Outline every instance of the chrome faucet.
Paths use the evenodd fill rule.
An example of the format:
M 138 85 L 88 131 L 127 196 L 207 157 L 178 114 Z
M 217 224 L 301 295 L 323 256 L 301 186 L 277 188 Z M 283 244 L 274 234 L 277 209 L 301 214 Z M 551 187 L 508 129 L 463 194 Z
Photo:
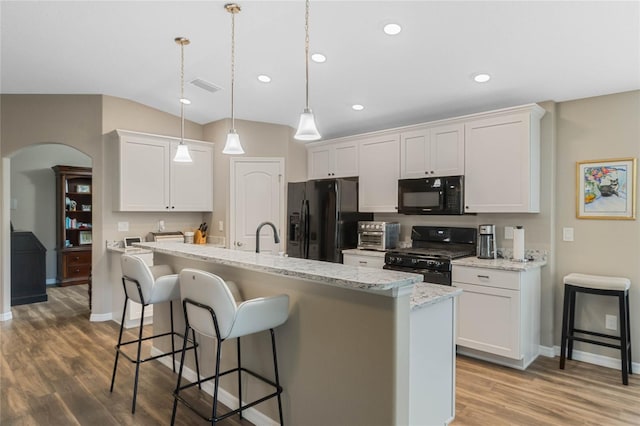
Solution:
M 266 225 L 268 225 L 273 229 L 274 239 L 274 243 L 279 245 L 280 241 L 277 231 L 277 230 L 274 224 L 270 222 L 262 222 L 262 223 L 258 225 L 256 232 L 256 243 L 255 245 L 256 249 L 256 253 L 260 253 L 260 232 L 262 227 Z

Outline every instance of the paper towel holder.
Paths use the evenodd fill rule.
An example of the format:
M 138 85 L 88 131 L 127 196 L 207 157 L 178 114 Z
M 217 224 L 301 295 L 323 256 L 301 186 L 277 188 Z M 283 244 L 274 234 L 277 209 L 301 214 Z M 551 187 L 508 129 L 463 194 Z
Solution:
M 514 230 L 513 247 L 512 262 L 519 262 L 523 263 L 528 261 L 526 258 L 524 239 L 524 229 L 522 225 L 517 225 Z

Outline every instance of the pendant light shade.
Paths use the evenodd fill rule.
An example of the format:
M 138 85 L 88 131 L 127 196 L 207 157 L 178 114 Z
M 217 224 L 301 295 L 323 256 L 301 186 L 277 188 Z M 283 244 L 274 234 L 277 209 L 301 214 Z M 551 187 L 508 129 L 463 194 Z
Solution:
M 309 0 L 306 0 L 305 9 L 305 58 L 306 72 L 305 76 L 306 88 L 306 105 L 300 117 L 298 127 L 294 138 L 298 140 L 309 141 L 319 140 L 321 136 L 317 128 L 314 115 L 309 107 Z
M 235 14 L 240 12 L 241 8 L 237 4 L 231 3 L 225 5 L 225 9 L 231 14 L 232 18 L 231 50 L 231 117 L 232 125 L 227 137 L 224 149 L 222 150 L 223 154 L 236 155 L 244 154 L 244 151 L 241 145 L 239 136 L 235 129 L 234 100 L 235 72 Z
M 300 116 L 297 131 L 294 137 L 295 139 L 305 141 L 313 141 L 322 138 L 317 129 L 314 116 L 312 112 L 309 108 L 305 108 L 303 112 Z
M 173 40 L 180 45 L 181 51 L 181 77 L 180 81 L 181 87 L 180 99 L 181 123 L 181 132 L 180 141 L 175 155 L 173 161 L 178 162 L 191 162 L 193 161 L 189 153 L 188 147 L 184 142 L 184 105 L 190 103 L 184 96 L 184 46 L 190 43 L 189 39 L 182 37 L 177 37 Z

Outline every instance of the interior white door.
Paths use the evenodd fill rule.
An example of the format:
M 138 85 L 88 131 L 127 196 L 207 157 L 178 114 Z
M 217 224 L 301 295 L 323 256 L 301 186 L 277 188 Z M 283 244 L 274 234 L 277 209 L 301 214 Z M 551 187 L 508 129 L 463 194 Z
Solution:
M 260 234 L 260 252 L 277 253 L 284 250 L 284 238 L 283 234 L 284 222 L 284 190 L 285 186 L 284 169 L 284 158 L 231 158 L 230 218 L 230 231 L 231 247 L 238 250 L 249 251 L 255 251 L 256 245 L 256 232 L 258 225 L 264 222 L 271 222 L 276 226 L 281 242 L 275 245 L 272 227 L 268 226 L 262 227 Z

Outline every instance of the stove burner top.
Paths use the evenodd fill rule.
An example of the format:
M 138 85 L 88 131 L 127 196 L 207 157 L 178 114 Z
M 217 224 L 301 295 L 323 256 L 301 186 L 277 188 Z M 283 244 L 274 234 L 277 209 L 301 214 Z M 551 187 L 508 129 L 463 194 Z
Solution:
M 475 255 L 474 251 L 467 249 L 458 249 L 460 250 L 441 248 L 415 248 L 410 248 L 392 250 L 388 252 L 393 255 L 399 255 L 421 259 L 425 259 L 450 260 Z

